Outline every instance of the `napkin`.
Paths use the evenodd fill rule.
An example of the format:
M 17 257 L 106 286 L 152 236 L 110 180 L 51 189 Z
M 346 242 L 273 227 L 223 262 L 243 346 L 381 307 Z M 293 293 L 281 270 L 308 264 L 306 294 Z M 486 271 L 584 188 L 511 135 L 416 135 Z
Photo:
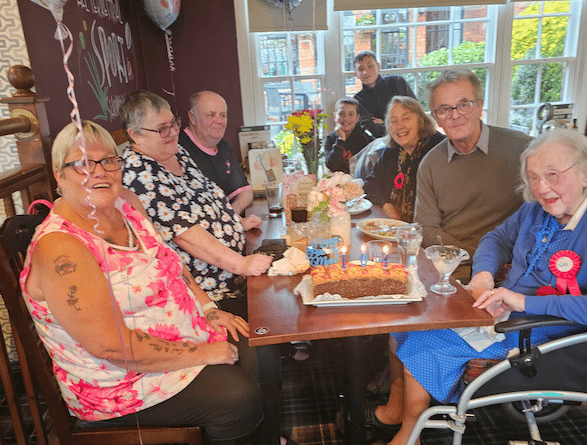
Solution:
M 306 271 L 310 266 L 309 262 L 306 257 L 305 253 L 295 247 L 289 247 L 283 254 L 283 258 L 273 262 L 268 272 L 268 276 L 287 275 L 295 275 Z
M 455 328 L 451 329 L 455 332 L 472 347 L 477 351 L 480 352 L 495 343 L 503 341 L 505 338 L 505 334 L 496 332 L 494 326 L 482 326 L 480 327 Z M 507 311 L 495 320 L 495 323 L 507 320 L 509 317 L 511 312 Z

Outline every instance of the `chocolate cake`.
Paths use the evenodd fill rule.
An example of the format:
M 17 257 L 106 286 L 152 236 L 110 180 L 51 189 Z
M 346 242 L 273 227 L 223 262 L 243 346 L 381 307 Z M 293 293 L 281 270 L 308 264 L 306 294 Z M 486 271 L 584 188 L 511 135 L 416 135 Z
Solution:
M 406 295 L 408 291 L 408 284 L 407 273 L 402 265 L 396 264 L 390 264 L 387 270 L 383 268 L 382 263 L 374 263 L 364 266 L 353 264 L 347 264 L 346 270 L 343 270 L 340 264 L 336 264 L 328 266 L 317 266 L 312 268 L 311 273 L 313 292 L 315 297 L 324 293 L 337 294 L 344 298 L 351 299 L 368 296 L 389 295 L 401 294 Z

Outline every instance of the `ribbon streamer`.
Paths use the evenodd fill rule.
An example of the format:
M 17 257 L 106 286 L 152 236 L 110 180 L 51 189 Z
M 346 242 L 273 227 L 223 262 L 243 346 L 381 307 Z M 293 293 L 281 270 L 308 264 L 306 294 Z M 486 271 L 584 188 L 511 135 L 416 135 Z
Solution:
M 171 81 L 171 87 L 172 91 L 168 91 L 165 89 L 162 90 L 174 98 L 174 102 L 176 113 L 178 109 L 176 93 L 174 81 L 174 76 L 173 74 L 175 70 L 174 61 L 173 49 L 172 44 L 172 35 L 171 31 L 166 30 L 164 34 L 165 34 L 165 39 L 169 64 Z

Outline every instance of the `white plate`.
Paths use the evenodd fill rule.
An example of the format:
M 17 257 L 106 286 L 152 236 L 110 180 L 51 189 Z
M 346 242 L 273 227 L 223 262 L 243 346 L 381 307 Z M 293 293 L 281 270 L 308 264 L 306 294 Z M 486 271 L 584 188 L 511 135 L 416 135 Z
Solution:
M 386 234 L 382 234 L 386 229 L 403 225 L 407 224 L 407 222 L 399 220 L 392 219 L 378 218 L 370 218 L 358 222 L 356 225 L 359 230 L 369 236 L 378 239 L 392 241 L 397 241 L 396 237 Z
M 408 268 L 408 295 L 395 295 L 364 297 L 350 300 L 341 298 L 337 296 L 332 299 L 323 299 L 315 300 L 312 290 L 312 284 L 310 275 L 305 275 L 302 280 L 294 290 L 294 293 L 301 296 L 303 304 L 319 307 L 332 307 L 353 306 L 391 304 L 405 304 L 417 301 L 421 301 L 426 294 L 426 289 L 415 272 Z
M 368 200 L 364 198 L 360 200 L 355 204 L 347 209 L 350 214 L 353 215 L 359 214 L 364 212 L 372 208 L 373 204 Z

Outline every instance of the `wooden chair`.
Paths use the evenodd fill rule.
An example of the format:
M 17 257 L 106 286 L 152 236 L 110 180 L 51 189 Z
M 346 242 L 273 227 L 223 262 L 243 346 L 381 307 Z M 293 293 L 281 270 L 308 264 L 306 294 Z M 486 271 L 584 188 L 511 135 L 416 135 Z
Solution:
M 192 445 L 203 445 L 200 427 L 140 427 L 140 432 L 138 427 L 80 427 L 80 421 L 69 414 L 52 370 L 52 362 L 36 331 L 33 321 L 25 304 L 18 281 L 18 277 L 22 268 L 24 255 L 34 233 L 35 228 L 43 219 L 44 215 L 17 215 L 6 220 L 0 231 L 0 292 L 8 309 L 19 358 L 20 366 L 39 445 L 100 445 L 104 444 L 115 445 L 185 443 Z M 51 424 L 49 432 L 40 413 L 37 397 L 37 388 L 43 397 Z

